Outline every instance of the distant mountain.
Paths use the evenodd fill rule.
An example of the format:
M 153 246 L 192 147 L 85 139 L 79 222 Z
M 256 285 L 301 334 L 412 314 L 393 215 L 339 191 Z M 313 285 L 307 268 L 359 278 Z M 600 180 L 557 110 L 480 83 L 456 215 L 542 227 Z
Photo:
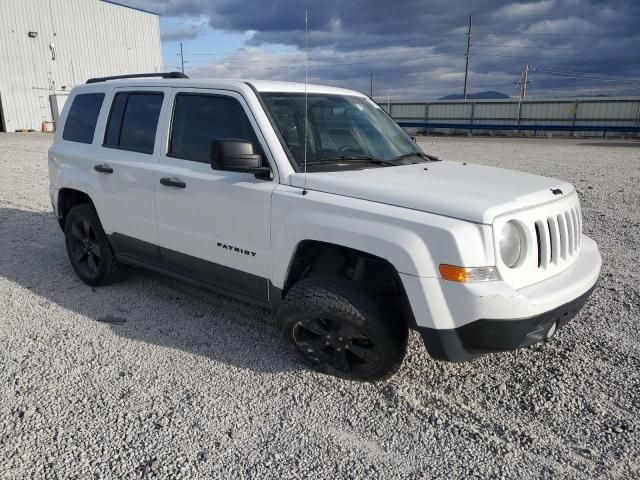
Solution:
M 510 97 L 500 92 L 494 91 L 486 91 L 469 94 L 467 95 L 467 99 L 506 99 L 510 98 Z M 449 94 L 439 99 L 442 100 L 461 100 L 465 97 L 461 94 Z

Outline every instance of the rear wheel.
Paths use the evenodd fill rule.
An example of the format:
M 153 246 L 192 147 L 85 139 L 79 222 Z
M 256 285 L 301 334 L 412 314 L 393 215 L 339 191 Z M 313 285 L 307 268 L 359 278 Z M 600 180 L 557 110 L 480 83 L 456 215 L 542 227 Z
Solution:
M 79 277 L 88 285 L 95 286 L 108 285 L 120 279 L 124 273 L 124 267 L 118 263 L 113 252 L 93 206 L 89 204 L 80 204 L 70 209 L 65 222 L 65 238 L 68 255 L 73 268 Z
M 285 297 L 279 316 L 279 324 L 283 336 L 304 362 L 321 372 L 348 379 L 372 381 L 389 377 L 400 368 L 406 351 L 408 331 L 404 321 L 387 308 L 359 284 L 346 280 L 315 277 L 303 280 L 293 286 Z

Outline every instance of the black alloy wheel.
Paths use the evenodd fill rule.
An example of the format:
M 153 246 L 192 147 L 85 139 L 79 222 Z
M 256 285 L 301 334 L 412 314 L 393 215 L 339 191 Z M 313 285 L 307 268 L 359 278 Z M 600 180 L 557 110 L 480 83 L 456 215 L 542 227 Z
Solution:
M 286 294 L 278 316 L 278 324 L 285 340 L 304 363 L 321 372 L 343 378 L 362 381 L 374 381 L 388 378 L 400 368 L 406 351 L 408 336 L 408 328 L 403 318 L 385 301 L 362 285 L 345 278 L 328 278 L 319 276 L 306 278 L 294 284 Z
M 320 317 L 322 318 L 309 319 L 298 322 L 294 327 L 293 334 L 293 340 L 302 353 L 308 357 L 313 362 L 330 365 L 336 370 L 347 373 L 356 370 L 375 370 L 381 358 L 376 346 L 368 336 L 357 328 L 339 320 Z
M 86 219 L 81 217 L 76 217 L 71 224 L 70 252 L 75 263 L 78 269 L 82 270 L 87 276 L 96 276 L 99 272 L 102 254 L 95 231 Z
M 82 281 L 91 286 L 99 286 L 111 284 L 122 278 L 126 272 L 125 268 L 117 260 L 93 205 L 85 203 L 73 207 L 66 216 L 65 223 L 65 237 L 68 255 L 73 268 Z

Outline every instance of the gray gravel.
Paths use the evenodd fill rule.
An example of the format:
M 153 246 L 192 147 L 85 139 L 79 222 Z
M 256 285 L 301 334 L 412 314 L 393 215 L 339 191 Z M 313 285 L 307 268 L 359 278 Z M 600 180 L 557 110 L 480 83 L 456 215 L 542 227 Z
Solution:
M 536 139 L 421 138 L 425 150 L 443 157 L 528 171 L 568 180 L 578 187 L 583 205 L 585 231 L 599 243 L 604 259 L 601 283 L 581 314 L 549 342 L 529 349 L 486 357 L 466 365 L 431 361 L 416 335 L 412 335 L 408 356 L 400 372 L 388 381 L 375 384 L 350 383 L 307 371 L 300 366 L 271 329 L 269 316 L 263 311 L 146 273 L 137 272 L 118 285 L 97 290 L 83 285 L 73 274 L 49 203 L 46 152 L 52 137 L 38 134 L 2 134 L 0 138 L 0 396 L 0 478 L 299 478 L 305 476 L 336 478 L 636 478 L 640 477 L 640 279 L 637 253 L 640 248 L 640 142 L 629 141 Z

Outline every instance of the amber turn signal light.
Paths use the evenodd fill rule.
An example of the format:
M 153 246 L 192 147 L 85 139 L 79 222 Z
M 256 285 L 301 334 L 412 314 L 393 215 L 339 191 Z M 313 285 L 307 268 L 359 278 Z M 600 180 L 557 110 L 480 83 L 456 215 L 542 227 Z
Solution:
M 467 283 L 499 280 L 500 278 L 495 267 L 461 267 L 445 264 L 441 264 L 439 267 L 440 274 L 442 279 L 459 283 Z

